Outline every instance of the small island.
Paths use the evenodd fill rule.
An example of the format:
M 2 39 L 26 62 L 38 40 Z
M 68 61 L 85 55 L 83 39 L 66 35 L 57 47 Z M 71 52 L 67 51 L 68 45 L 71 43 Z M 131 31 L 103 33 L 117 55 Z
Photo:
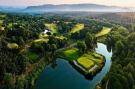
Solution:
M 66 48 L 62 50 L 61 49 L 59 54 L 58 52 L 58 57 L 68 60 L 74 68 L 84 75 L 85 75 L 86 79 L 87 78 L 91 77 L 90 78 L 94 76 L 101 70 L 102 70 L 103 67 L 105 63 L 105 57 L 102 55 L 96 52 L 95 49 L 97 46 L 97 41 L 98 35 L 96 35 L 88 33 L 87 33 L 85 38 L 84 41 L 79 41 L 73 44 L 69 47 Z M 102 35 L 108 34 L 106 33 L 104 33 L 102 32 L 104 30 L 109 30 L 104 28 L 106 27 L 104 27 L 103 30 L 102 29 L 101 32 L 100 32 L 96 34 L 102 33 L 99 37 Z
M 105 63 L 105 59 L 104 56 L 95 52 L 89 52 L 82 54 L 79 53 L 79 49 L 75 48 L 71 48 L 64 50 L 61 57 L 67 60 L 72 64 L 74 68 L 78 70 L 79 72 L 83 74 L 87 77 L 90 76 L 88 77 L 93 77 L 95 75 L 101 70 Z

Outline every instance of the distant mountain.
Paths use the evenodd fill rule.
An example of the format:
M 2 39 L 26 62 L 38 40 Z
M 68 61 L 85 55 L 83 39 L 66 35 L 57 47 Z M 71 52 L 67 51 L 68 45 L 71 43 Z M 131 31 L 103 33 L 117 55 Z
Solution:
M 59 5 L 45 4 L 46 5 L 34 6 L 30 6 L 25 9 L 24 12 L 48 12 L 63 11 L 86 11 L 101 12 L 128 12 L 132 10 L 129 8 L 125 8 L 113 6 L 98 5 L 96 4 L 63 4 Z
M 19 7 L 10 7 L 2 6 L 4 7 L 0 7 L 0 11 L 3 12 L 20 12 L 24 9 L 26 8 L 21 7 L 17 8 Z
M 134 11 L 135 13 L 135 8 L 127 8 L 112 6 L 99 5 L 95 4 L 64 4 L 56 5 L 48 4 L 44 4 L 46 5 L 34 6 L 29 6 L 25 8 L 24 7 L 22 8 L 4 7 L 0 7 L 0 11 L 5 12 L 13 12 L 26 13 L 24 12 L 29 13 L 37 13 L 52 12 L 61 12 L 59 11 L 63 12 L 76 11 L 84 11 L 91 12 L 89 11 L 94 12 L 129 12 Z

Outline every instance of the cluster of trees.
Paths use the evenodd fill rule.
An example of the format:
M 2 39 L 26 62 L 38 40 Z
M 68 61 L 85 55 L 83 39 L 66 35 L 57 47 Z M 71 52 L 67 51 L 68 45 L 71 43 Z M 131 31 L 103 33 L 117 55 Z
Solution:
M 53 59 L 54 55 L 55 57 L 56 51 L 57 49 L 65 47 L 66 43 L 67 45 L 67 40 L 66 39 L 62 39 L 58 38 L 57 37 L 53 35 L 49 35 L 48 40 L 48 42 L 36 42 L 38 43 L 33 42 L 30 48 L 30 51 L 34 52 L 43 56 L 46 56 L 44 55 L 48 56 L 49 59 Z
M 101 22 L 97 20 L 91 19 L 79 19 L 78 23 L 79 22 L 80 23 L 84 23 L 85 25 L 84 29 L 79 31 L 80 32 L 72 33 L 71 35 L 71 39 L 72 39 L 76 40 L 81 39 L 81 40 L 85 38 L 85 37 L 88 32 L 94 34 L 95 34 L 101 31 L 104 26 L 107 27 L 108 27 L 112 28 L 113 26 L 114 25 L 106 22 Z
M 97 39 L 94 34 L 88 33 L 87 33 L 85 38 L 85 42 L 79 41 L 77 42 L 77 46 L 80 51 L 80 53 L 84 53 L 88 51 L 94 51 L 97 45 Z
M 113 29 L 113 30 L 108 36 L 106 41 L 108 45 L 108 48 L 111 48 L 113 52 L 112 61 L 113 61 L 110 71 L 103 81 L 102 82 L 102 88 L 106 88 L 107 87 L 109 89 L 135 89 L 135 58 L 134 60 L 135 56 L 135 47 L 134 49 L 135 41 L 135 32 L 131 32 L 124 28 L 122 28 L 118 26 L 117 28 Z
M 76 23 L 74 22 L 68 22 L 64 21 L 60 21 L 56 24 L 58 25 L 58 31 L 63 34 L 63 33 L 67 33 L 71 31 L 71 30 L 74 26 Z
M 43 17 L 30 15 L 21 14 L 23 15 L 15 14 L 6 14 L 5 18 L 2 18 L 3 22 L 4 23 L 1 23 L 4 28 L 4 30 L 1 30 L 0 28 L 0 89 L 29 89 L 33 88 L 30 86 L 34 86 L 34 82 L 38 77 L 40 73 L 41 73 L 48 61 L 52 61 L 52 60 L 55 55 L 55 51 L 59 48 L 60 48 L 64 47 L 67 41 L 65 40 L 67 39 L 62 39 L 57 36 L 57 34 L 49 34 L 47 40 L 48 38 L 48 42 L 34 43 L 33 41 L 37 39 L 39 39 L 39 34 L 45 30 L 46 28 L 44 25 L 45 21 L 47 21 L 48 20 Z M 27 56 L 27 52 L 32 52 L 39 56 L 40 59 L 34 62 L 31 62 L 31 59 Z M 15 45 L 14 44 L 18 46 L 17 48 L 11 47 Z M 32 70 L 29 72 L 32 67 L 34 69 Z M 42 59 L 43 56 L 46 59 Z M 10 47 L 7 46 L 10 45 Z M 25 50 L 27 51 L 22 51 Z M 28 66 L 31 65 L 30 67 Z

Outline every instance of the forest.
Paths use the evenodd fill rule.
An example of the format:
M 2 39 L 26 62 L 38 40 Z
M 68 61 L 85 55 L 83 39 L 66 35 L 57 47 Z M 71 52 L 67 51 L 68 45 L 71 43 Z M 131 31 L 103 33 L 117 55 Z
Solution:
M 134 48 L 135 42 L 135 24 L 131 22 L 130 24 L 117 22 L 116 23 L 112 20 L 107 18 L 101 19 L 101 17 L 92 17 L 84 16 L 83 19 L 81 17 L 71 16 L 56 15 L 52 16 L 53 15 L 37 14 L 30 14 L 8 13 L 0 13 L 0 89 L 35 89 L 36 82 L 43 71 L 47 66 L 53 63 L 58 59 L 55 58 L 63 58 L 82 70 L 84 76 L 91 75 L 89 76 L 94 76 L 100 72 L 105 65 L 106 61 L 104 55 L 97 53 L 96 49 L 98 42 L 102 43 L 107 45 L 107 50 L 113 53 L 111 59 L 112 63 L 111 67 L 109 71 L 105 76 L 100 83 L 96 84 L 95 89 L 135 89 L 135 46 Z

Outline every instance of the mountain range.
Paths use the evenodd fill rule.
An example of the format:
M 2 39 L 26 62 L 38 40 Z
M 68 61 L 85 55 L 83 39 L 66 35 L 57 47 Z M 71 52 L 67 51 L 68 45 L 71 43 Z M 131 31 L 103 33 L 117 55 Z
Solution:
M 67 11 L 65 12 L 72 11 L 84 11 L 99 12 L 133 12 L 131 11 L 135 12 L 135 8 L 128 8 L 113 6 L 98 5 L 96 4 L 64 4 L 56 5 L 48 4 L 44 4 L 46 5 L 33 6 L 29 6 L 25 8 L 20 8 L 4 7 L 0 7 L 0 11 L 7 12 L 25 12 L 30 13 L 28 12 L 33 13 L 31 12 L 36 13 L 51 12 L 56 12 L 60 11 L 63 12 Z

